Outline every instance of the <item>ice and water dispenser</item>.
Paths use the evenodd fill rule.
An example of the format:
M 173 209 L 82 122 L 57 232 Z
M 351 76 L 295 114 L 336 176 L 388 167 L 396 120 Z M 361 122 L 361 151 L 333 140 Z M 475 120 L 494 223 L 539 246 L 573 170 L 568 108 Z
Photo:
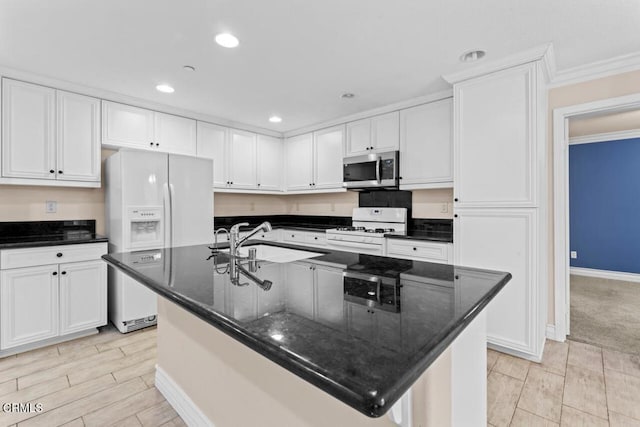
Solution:
M 129 249 L 140 249 L 159 248 L 164 246 L 164 233 L 162 213 L 164 209 L 160 206 L 146 206 L 144 207 L 129 207 L 127 210 L 128 219 L 126 224 L 128 236 L 127 240 Z

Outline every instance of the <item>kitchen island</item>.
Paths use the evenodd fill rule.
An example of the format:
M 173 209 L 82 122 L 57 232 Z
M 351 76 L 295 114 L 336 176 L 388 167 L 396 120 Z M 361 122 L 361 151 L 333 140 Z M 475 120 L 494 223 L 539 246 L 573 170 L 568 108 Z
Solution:
M 188 423 L 195 425 L 323 425 L 486 425 L 486 338 L 484 309 L 512 277 L 507 273 L 349 253 L 260 242 L 257 262 L 227 256 L 203 245 L 104 255 L 105 260 L 159 294 L 158 355 L 156 385 Z

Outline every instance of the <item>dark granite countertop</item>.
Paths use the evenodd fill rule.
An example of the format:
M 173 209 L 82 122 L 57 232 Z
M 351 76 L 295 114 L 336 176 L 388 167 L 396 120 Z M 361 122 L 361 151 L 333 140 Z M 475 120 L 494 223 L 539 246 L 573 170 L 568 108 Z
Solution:
M 107 242 L 108 238 L 95 233 L 95 220 L 62 220 L 60 221 L 31 221 L 9 222 L 0 222 L 0 249 L 7 249 L 62 245 Z
M 106 261 L 156 292 L 293 373 L 368 416 L 377 417 L 387 412 L 390 408 L 503 287 L 511 278 L 511 274 L 448 265 L 349 253 L 260 241 L 249 241 L 245 245 L 265 245 L 272 250 L 283 248 L 312 251 L 318 254 L 307 259 L 282 263 L 260 261 L 252 274 L 238 273 L 239 282 L 224 270 L 235 261 L 246 270 L 251 270 L 250 262 L 220 253 L 214 256 L 207 246 L 203 245 L 103 255 Z

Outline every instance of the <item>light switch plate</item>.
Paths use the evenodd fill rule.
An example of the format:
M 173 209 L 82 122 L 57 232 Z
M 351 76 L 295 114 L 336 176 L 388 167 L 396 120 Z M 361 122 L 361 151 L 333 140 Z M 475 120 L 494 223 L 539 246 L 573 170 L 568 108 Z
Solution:
M 46 201 L 46 213 L 56 213 L 57 211 L 57 202 L 55 201 Z
M 570 255 L 571 259 L 577 259 L 578 255 L 577 257 L 577 251 L 570 251 Z

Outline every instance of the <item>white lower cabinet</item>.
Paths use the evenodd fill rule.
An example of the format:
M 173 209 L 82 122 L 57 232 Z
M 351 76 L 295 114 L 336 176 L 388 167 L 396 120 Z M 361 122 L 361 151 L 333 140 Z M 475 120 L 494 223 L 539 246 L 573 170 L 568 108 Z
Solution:
M 443 243 L 427 241 L 404 239 L 398 239 L 388 238 L 386 244 L 386 256 L 420 261 L 450 264 L 453 260 L 453 244 L 449 243 Z
M 53 246 L 46 248 L 62 258 L 76 245 L 85 249 L 85 261 L 75 256 L 74 262 L 40 265 L 43 248 L 13 249 L 0 251 L 0 258 L 4 260 L 20 260 L 14 263 L 3 263 L 0 272 L 0 352 L 22 346 L 37 347 L 37 343 L 66 335 L 84 331 L 107 324 L 107 266 L 98 256 L 107 252 L 107 243 L 96 244 Z M 28 257 L 29 250 L 33 251 L 33 256 Z M 16 265 L 21 267 L 10 268 Z
M 544 290 L 538 283 L 540 273 L 535 267 L 539 262 L 537 252 L 537 209 L 514 208 L 512 209 L 480 209 L 458 210 L 454 222 L 455 246 L 455 264 L 486 269 L 510 272 L 513 277 L 491 303 L 488 308 L 487 333 L 489 343 L 523 356 L 531 358 L 541 354 L 544 337 L 544 330 L 541 326 L 546 320 L 543 316 Z
M 2 350 L 51 338 L 56 337 L 59 331 L 59 296 L 58 265 L 52 265 L 40 266 L 0 271 L 0 306 L 1 310 L 0 339 L 0 346 Z
M 106 301 L 107 291 L 107 265 L 101 260 L 65 264 L 60 264 L 59 268 L 60 326 L 60 335 L 72 333 L 107 324 L 107 305 Z

